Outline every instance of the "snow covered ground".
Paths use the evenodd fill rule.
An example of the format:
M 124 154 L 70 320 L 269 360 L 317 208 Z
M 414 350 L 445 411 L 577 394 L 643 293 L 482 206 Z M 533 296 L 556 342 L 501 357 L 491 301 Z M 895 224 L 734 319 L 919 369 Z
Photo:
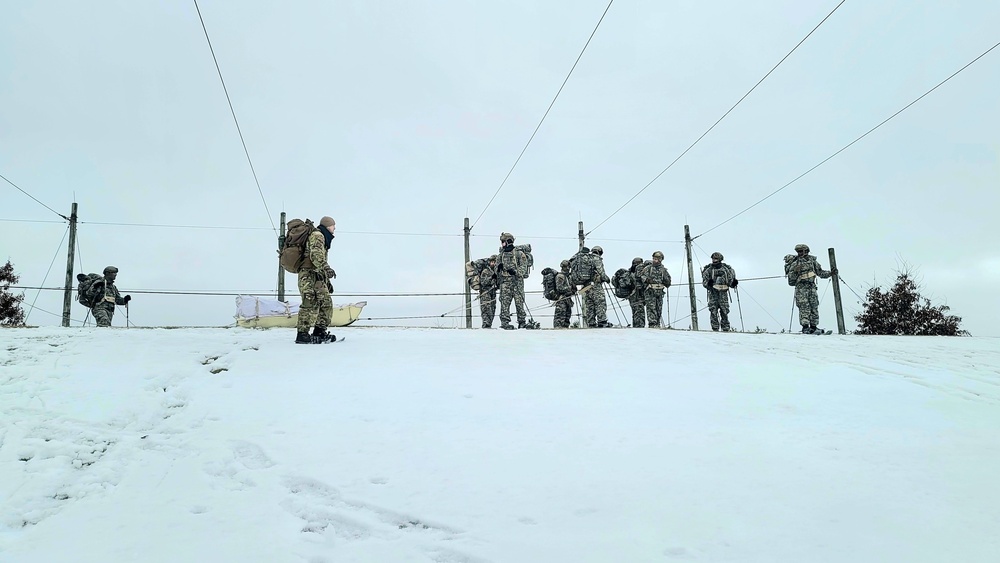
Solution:
M 0 562 L 400 562 L 643 562 L 647 561 L 806 562 L 987 562 L 1000 552 L 1000 340 L 988 338 L 926 338 L 729 334 L 644 330 L 507 331 L 365 328 L 338 329 L 347 341 L 323 346 L 295 346 L 291 330 L 41 328 L 0 331 Z

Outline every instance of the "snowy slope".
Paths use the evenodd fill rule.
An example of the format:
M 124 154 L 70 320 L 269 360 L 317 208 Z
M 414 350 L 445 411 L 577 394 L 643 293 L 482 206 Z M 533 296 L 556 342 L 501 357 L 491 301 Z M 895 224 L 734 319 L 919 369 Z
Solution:
M 720 334 L 646 330 L 560 331 L 476 331 L 417 329 L 339 329 L 346 342 L 321 346 L 294 346 L 292 331 L 231 329 L 121 330 L 41 328 L 0 332 L 0 562 L 240 561 L 329 563 L 351 561 L 529 562 L 636 561 L 995 561 L 1000 549 L 1000 370 L 998 339 Z

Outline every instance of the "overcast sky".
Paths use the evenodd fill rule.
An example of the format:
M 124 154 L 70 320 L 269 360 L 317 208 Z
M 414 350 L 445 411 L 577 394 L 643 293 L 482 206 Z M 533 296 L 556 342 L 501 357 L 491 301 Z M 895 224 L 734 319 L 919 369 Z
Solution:
M 0 8 L 0 173 L 42 204 L 0 180 L 0 259 L 10 258 L 24 285 L 62 286 L 65 276 L 67 223 L 58 217 L 79 202 L 79 251 L 75 271 L 100 272 L 108 263 L 120 267 L 118 286 L 134 295 L 129 320 L 139 325 L 224 325 L 233 321 L 234 296 L 149 295 L 140 291 L 274 291 L 277 273 L 274 226 L 283 210 L 291 217 L 336 217 L 339 227 L 331 254 L 338 302 L 368 299 L 365 317 L 436 316 L 462 305 L 459 297 L 364 297 L 356 294 L 459 292 L 463 286 L 463 217 L 473 220 L 472 257 L 495 253 L 501 230 L 534 247 L 537 266 L 526 288 L 540 291 L 540 270 L 575 252 L 577 221 L 584 220 L 588 245 L 603 245 L 608 273 L 661 249 L 676 283 L 684 279 L 683 227 L 691 225 L 696 267 L 720 250 L 742 279 L 782 275 L 782 257 L 805 242 L 828 268 L 827 248 L 836 247 L 848 320 L 859 310 L 856 298 L 874 283 L 885 286 L 905 264 L 916 270 L 926 296 L 964 318 L 963 326 L 977 336 L 998 335 L 1000 255 L 996 226 L 1000 181 L 1000 47 L 861 141 L 740 217 L 714 228 L 830 156 L 1000 41 L 1000 4 L 993 2 L 847 1 L 716 128 L 630 204 L 613 214 L 696 140 L 837 5 L 836 1 L 675 2 L 615 1 L 532 143 L 491 205 L 490 201 L 566 77 L 608 4 L 606 0 L 474 2 L 437 0 L 277 2 L 201 0 L 201 10 L 260 184 L 257 188 L 193 2 L 4 2 Z M 782 278 L 741 283 L 742 325 L 775 331 L 788 327 L 793 293 Z M 42 291 L 30 316 L 29 324 L 58 325 L 62 294 Z M 383 324 L 465 325 L 461 318 L 383 320 Z M 835 329 L 832 294 L 824 280 L 821 324 Z M 689 306 L 671 289 L 671 315 Z M 73 319 L 85 317 L 83 306 L 74 303 Z

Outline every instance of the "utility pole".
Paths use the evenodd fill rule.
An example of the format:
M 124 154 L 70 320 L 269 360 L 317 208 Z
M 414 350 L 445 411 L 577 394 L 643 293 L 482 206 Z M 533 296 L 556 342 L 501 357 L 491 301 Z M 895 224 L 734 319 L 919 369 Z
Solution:
M 463 265 L 463 279 L 467 281 L 463 284 L 465 288 L 465 306 L 466 328 L 471 330 L 472 326 L 472 307 L 471 288 L 467 280 L 465 267 L 471 260 L 470 240 L 471 232 L 470 222 L 468 216 L 464 220 L 464 255 L 465 259 Z
M 698 331 L 697 301 L 696 300 L 693 266 L 691 246 L 692 240 L 690 233 L 689 226 L 685 225 L 684 229 L 685 233 L 685 240 L 686 254 L 689 276 L 689 289 L 691 313 L 692 330 Z
M 64 293 L 64 298 L 62 320 L 62 327 L 70 327 L 70 313 L 72 301 L 72 293 L 74 254 L 76 243 L 77 211 L 78 204 L 74 202 L 71 209 L 70 224 L 69 243 Z
M 580 250 L 584 247 L 585 243 L 584 225 L 583 221 L 578 221 L 578 237 L 579 245 L 578 250 Z
M 838 333 L 842 335 L 846 333 L 846 328 L 842 305 L 840 288 L 839 285 L 839 274 L 834 274 L 832 278 L 834 293 L 835 306 L 837 318 L 838 329 Z M 837 269 L 836 263 L 835 249 L 830 247 L 828 250 L 831 267 L 832 271 Z
M 278 252 L 279 256 L 277 285 L 278 289 L 278 301 L 285 302 L 285 273 L 280 263 L 280 253 L 284 246 L 286 235 L 286 212 L 281 212 L 280 217 L 280 228 L 278 240 Z

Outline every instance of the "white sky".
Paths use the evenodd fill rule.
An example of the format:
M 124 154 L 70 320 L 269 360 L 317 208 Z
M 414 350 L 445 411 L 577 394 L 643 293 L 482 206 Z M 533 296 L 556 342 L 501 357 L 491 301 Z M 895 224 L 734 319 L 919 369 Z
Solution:
M 785 561 L 876 562 L 991 561 L 1000 550 L 1000 492 L 995 483 L 1000 454 L 1000 353 L 995 338 L 934 339 L 696 333 L 673 331 L 473 331 L 389 328 L 338 329 L 345 342 L 318 346 L 295 346 L 292 330 L 202 329 L 152 330 L 5 330 L 0 364 L 0 560 L 21 563 L 76 562 L 266 561 L 272 563 L 421 562 L 629 562 L 722 561 L 738 563 Z
M 606 1 L 473 3 L 465 2 L 205 2 L 199 3 L 264 195 L 257 191 L 193 3 L 75 2 L 5 3 L 0 16 L 0 174 L 57 212 L 68 215 L 72 200 L 80 204 L 78 272 L 118 265 L 120 289 L 134 293 L 131 321 L 141 325 L 220 325 L 232 321 L 233 296 L 147 295 L 138 290 L 272 291 L 276 275 L 271 225 L 283 209 L 292 217 L 335 216 L 339 228 L 332 255 L 341 301 L 369 300 L 366 317 L 437 316 L 462 304 L 458 297 L 372 297 L 379 292 L 434 293 L 462 291 L 462 218 L 477 219 L 515 161 L 606 7 Z M 606 219 L 690 145 L 836 6 L 836 2 L 671 3 L 615 2 L 524 157 L 473 230 L 473 258 L 492 254 L 503 230 L 534 246 L 539 271 L 574 253 L 579 219 L 588 231 Z M 781 257 L 802 241 L 829 267 L 826 249 L 835 246 L 844 280 L 860 295 L 873 283 L 886 284 L 904 263 L 916 268 L 928 298 L 950 306 L 974 335 L 996 335 L 1000 302 L 988 296 L 1000 281 L 1000 253 L 991 242 L 999 181 L 1000 48 L 828 163 L 735 220 L 697 239 L 696 264 L 718 249 L 742 278 L 781 275 Z M 675 280 L 682 278 L 684 223 L 697 236 L 744 209 L 840 149 L 997 43 L 1000 3 L 847 2 L 710 134 L 638 198 L 590 234 L 587 243 L 603 245 L 609 271 L 662 249 Z M 65 221 L 0 180 L 0 259 L 11 259 L 26 286 L 62 286 L 65 261 Z M 741 284 L 743 325 L 775 331 L 788 327 L 792 290 L 779 278 Z M 31 324 L 59 324 L 61 293 L 43 292 L 31 317 Z M 823 286 L 822 325 L 834 326 L 832 293 Z M 242 227 L 246 230 L 143 227 L 100 223 Z M 456 326 L 461 318 L 381 321 Z M 859 309 L 852 291 L 843 287 L 849 319 Z M 527 289 L 541 290 L 537 270 Z M 86 313 L 75 304 L 74 320 Z

